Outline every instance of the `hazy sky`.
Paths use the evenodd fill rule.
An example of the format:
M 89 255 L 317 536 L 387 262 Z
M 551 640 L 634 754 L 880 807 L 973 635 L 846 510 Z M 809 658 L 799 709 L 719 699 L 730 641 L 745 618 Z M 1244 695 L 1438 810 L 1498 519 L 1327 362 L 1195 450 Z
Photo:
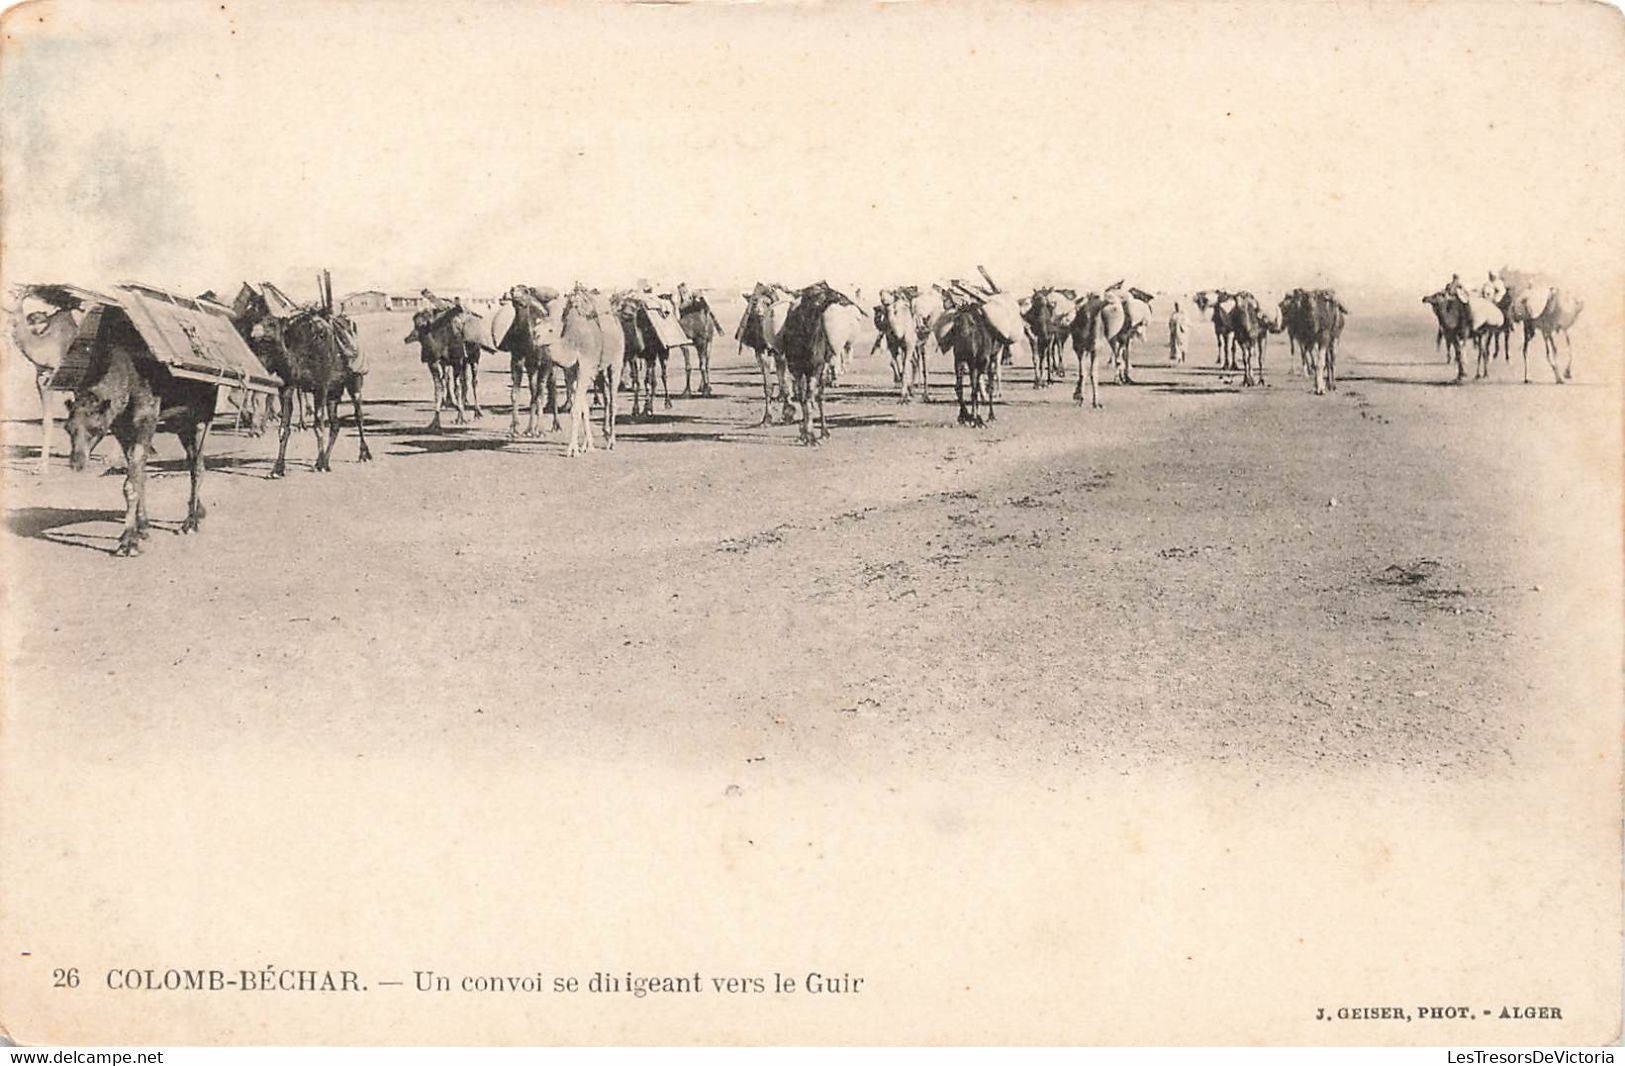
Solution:
M 338 291 L 588 281 L 616 285 L 643 276 L 718 285 L 759 277 L 873 283 L 970 273 L 980 261 L 1008 286 L 1048 279 L 1098 284 L 1123 276 L 1153 289 L 1218 284 L 1267 288 L 1317 281 L 1400 291 L 1506 263 L 1619 282 L 1625 166 L 1618 101 L 1625 97 L 1625 20 L 1615 8 L 1579 3 L 1230 4 L 1110 3 L 733 6 L 353 1 L 345 4 L 39 4 L 10 11 L 1 60 L 4 281 L 140 279 L 189 292 L 264 277 L 311 295 L 316 268 L 331 267 Z

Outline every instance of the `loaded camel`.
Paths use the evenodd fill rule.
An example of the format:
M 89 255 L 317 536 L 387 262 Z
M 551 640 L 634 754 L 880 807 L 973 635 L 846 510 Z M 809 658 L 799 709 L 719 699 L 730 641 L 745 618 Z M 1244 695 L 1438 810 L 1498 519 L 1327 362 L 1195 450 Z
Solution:
M 234 310 L 234 324 L 265 367 L 281 379 L 281 427 L 277 457 L 270 474 L 273 479 L 286 475 L 286 449 L 294 424 L 293 408 L 299 391 L 308 391 L 313 396 L 313 423 L 317 446 L 316 471 L 331 472 L 331 452 L 339 431 L 338 405 L 346 393 L 351 399 L 360 446 L 357 461 L 368 462 L 372 457 L 366 441 L 363 408 L 364 363 L 357 341 L 354 323 L 340 312 L 308 307 L 289 317 L 273 314 L 261 295 L 246 287 Z
M 111 434 L 122 447 L 127 465 L 123 489 L 127 508 L 123 530 L 113 555 L 123 557 L 138 555 L 150 528 L 146 506 L 146 463 L 155 433 L 161 428 L 177 433 L 186 454 L 190 475 L 190 494 L 187 517 L 178 529 L 182 534 L 200 530 L 207 511 L 200 498 L 200 486 L 205 467 L 203 446 L 215 412 L 217 384 L 176 377 L 151 355 L 125 312 L 112 309 L 102 316 L 87 377 L 70 400 L 66 427 L 71 442 L 70 467 L 77 472 L 84 469 L 89 453 L 104 436 Z

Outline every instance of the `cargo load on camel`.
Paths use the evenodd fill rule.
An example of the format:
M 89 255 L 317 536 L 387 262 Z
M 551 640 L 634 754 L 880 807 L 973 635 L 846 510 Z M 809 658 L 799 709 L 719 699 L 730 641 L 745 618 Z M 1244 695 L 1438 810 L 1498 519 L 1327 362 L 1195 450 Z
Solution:
M 69 285 L 36 285 L 24 287 L 23 293 L 59 307 L 70 307 L 83 312 L 75 334 L 48 384 L 53 390 L 72 391 L 82 384 L 93 362 L 95 345 L 106 320 L 111 317 L 127 319 L 141 345 L 139 354 L 164 365 L 173 376 L 266 393 L 277 393 L 283 383 L 257 358 L 234 326 L 230 310 L 217 302 L 183 297 L 151 286 L 127 282 L 102 293 Z

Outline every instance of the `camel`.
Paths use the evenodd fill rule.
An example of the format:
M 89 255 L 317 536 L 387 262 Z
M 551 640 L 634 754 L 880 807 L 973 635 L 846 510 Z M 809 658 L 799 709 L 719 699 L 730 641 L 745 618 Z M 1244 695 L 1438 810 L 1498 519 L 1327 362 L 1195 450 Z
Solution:
M 1336 346 L 1344 326 L 1347 310 L 1333 291 L 1327 289 L 1305 290 L 1300 288 L 1288 293 L 1281 305 L 1286 330 L 1309 361 L 1313 378 L 1313 393 L 1317 395 L 1336 390 L 1335 371 Z
M 981 428 L 995 418 L 993 390 L 988 388 L 986 421 L 978 412 L 984 378 L 991 375 L 1008 343 L 989 319 L 985 304 L 970 303 L 945 313 L 936 334 L 953 354 L 956 396 L 959 406 L 958 423 Z M 970 404 L 968 409 L 965 400 L 965 388 L 967 375 L 970 388 Z
M 1078 382 L 1074 392 L 1074 399 L 1080 406 L 1083 402 L 1085 385 L 1088 385 L 1090 406 L 1098 410 L 1103 406 L 1098 397 L 1097 363 L 1098 345 L 1104 334 L 1100 313 L 1108 302 L 1097 294 L 1088 294 L 1076 302 L 1070 332 L 1071 340 L 1078 362 Z
M 1223 290 L 1205 290 L 1194 294 L 1194 301 L 1199 309 L 1209 314 L 1214 328 L 1217 351 L 1216 365 L 1226 370 L 1235 370 L 1235 349 L 1230 327 L 1230 318 L 1235 296 Z
M 474 419 L 482 419 L 484 414 L 478 398 L 479 369 L 482 352 L 495 349 L 480 315 L 459 305 L 452 321 L 452 331 L 454 339 L 462 343 L 463 359 L 453 364 L 456 372 L 455 383 L 463 405 L 471 409 Z
M 690 338 L 694 351 L 692 362 L 688 348 L 683 349 L 685 376 L 684 399 L 693 396 L 692 375 L 693 363 L 697 361 L 701 382 L 699 396 L 706 397 L 715 396 L 710 381 L 710 351 L 714 338 L 722 333 L 721 324 L 704 294 L 689 290 L 685 284 L 679 284 L 678 289 L 679 321 L 684 334 Z
M 310 308 L 286 318 L 273 313 L 262 295 L 246 286 L 234 309 L 234 324 L 267 369 L 281 379 L 281 425 L 278 454 L 270 475 L 273 479 L 285 476 L 287 444 L 294 426 L 294 407 L 299 391 L 308 391 L 313 395 L 312 420 L 317 446 L 316 471 L 331 472 L 331 452 L 339 430 L 338 404 L 346 392 L 351 398 L 360 445 L 357 461 L 368 462 L 372 457 L 366 441 L 363 408 L 364 363 L 357 342 L 354 324 L 345 314 Z
M 23 313 L 20 306 L 10 310 L 13 345 L 33 367 L 41 410 L 40 475 L 45 476 L 49 471 L 50 440 L 54 427 L 49 398 L 50 384 L 65 355 L 76 339 L 82 314 L 82 301 L 59 287 L 43 286 L 24 291 L 23 296 L 37 298 L 51 307 L 49 311 L 36 309 Z
M 1051 288 L 1041 288 L 1035 290 L 1023 315 L 1030 332 L 1034 358 L 1034 374 L 1033 387 L 1037 389 L 1052 384 L 1064 376 L 1063 353 L 1064 343 L 1070 332 L 1076 304 L 1076 292 Z
M 606 449 L 613 449 L 615 442 L 615 408 L 619 373 L 626 344 L 618 312 L 610 301 L 578 284 L 566 298 L 561 312 L 558 341 L 544 349 L 543 373 L 550 376 L 555 365 L 563 370 L 566 387 L 570 395 L 570 439 L 566 455 L 574 457 L 594 449 L 590 417 L 590 391 L 595 382 L 601 383 L 604 403 L 604 432 Z M 584 433 L 584 447 L 580 445 L 579 436 Z
M 657 368 L 660 386 L 664 394 L 663 406 L 666 411 L 672 409 L 667 372 L 667 362 L 670 349 L 687 345 L 686 336 L 678 326 L 678 333 L 686 339 L 682 345 L 663 340 L 654 316 L 676 316 L 670 300 L 647 293 L 620 293 L 612 300 L 622 324 L 624 351 L 623 368 L 630 368 L 634 397 L 632 418 L 653 417 Z M 646 386 L 647 400 L 642 399 Z
M 824 392 L 827 367 L 838 357 L 836 345 L 840 343 L 842 327 L 851 320 L 852 301 L 821 281 L 801 291 L 786 317 L 780 340 L 787 370 L 791 376 L 795 395 L 801 406 L 800 440 L 804 445 L 815 446 L 829 436 L 824 408 Z M 817 435 L 812 432 L 812 405 L 817 403 L 819 428 Z
M 1230 331 L 1233 343 L 1241 358 L 1244 388 L 1264 384 L 1264 355 L 1268 332 L 1257 298 L 1250 293 L 1243 292 L 1236 294 L 1230 316 Z M 1254 375 L 1255 361 L 1257 365 L 1256 382 Z
M 1127 306 L 1121 296 L 1109 290 L 1099 297 L 1098 324 L 1099 336 L 1107 341 L 1114 369 L 1114 380 L 1119 384 L 1132 384 L 1128 354 L 1128 346 L 1133 334 Z
M 917 293 L 904 288 L 880 291 L 881 303 L 877 309 L 876 319 L 880 334 L 889 351 L 900 402 L 912 402 L 914 381 L 918 380 L 922 402 L 930 403 L 923 338 L 920 334 L 914 313 L 912 299 Z
M 430 428 L 439 429 L 438 412 L 444 408 L 454 408 L 458 411 L 457 423 L 465 423 L 464 408 L 470 409 L 475 420 L 483 418 L 483 410 L 478 399 L 479 364 L 483 351 L 497 351 L 495 340 L 480 314 L 462 305 L 460 296 L 449 299 L 437 296 L 426 288 L 421 291 L 420 310 L 414 316 L 414 328 L 405 341 L 422 340 L 418 325 L 421 315 L 426 315 L 439 334 L 433 342 L 435 350 L 433 363 L 429 348 L 423 347 L 423 360 L 436 380 L 436 416 Z
M 862 314 L 855 301 L 846 296 L 846 302 L 832 304 L 825 318 L 825 334 L 833 355 L 825 369 L 826 384 L 835 384 L 846 371 L 862 320 Z
M 944 305 L 940 288 L 936 286 L 921 290 L 910 299 L 910 306 L 916 323 L 922 371 L 923 376 L 927 363 L 928 344 L 935 345 L 934 326 L 937 320 L 944 313 Z M 944 354 L 939 347 L 939 354 Z
M 433 415 L 427 429 L 437 432 L 442 431 L 441 412 L 448 405 L 456 410 L 455 424 L 463 424 L 467 421 L 463 404 L 463 395 L 457 386 L 459 368 L 466 364 L 468 350 L 456 324 L 456 308 L 444 308 L 439 310 L 421 309 L 413 314 L 413 330 L 403 339 L 407 343 L 417 342 L 420 347 L 421 361 L 430 370 L 434 391 Z
M 543 367 L 549 363 L 548 349 L 558 340 L 558 323 L 551 306 L 560 296 L 555 290 L 514 285 L 502 299 L 512 314 L 512 320 L 503 329 L 503 316 L 499 314 L 497 324 L 503 335 L 496 338 L 497 349 L 510 352 L 510 437 L 519 438 L 518 419 L 520 388 L 528 383 L 530 397 L 525 437 L 537 436 L 541 393 L 543 385 Z M 545 379 L 554 430 L 558 429 L 556 392 L 550 372 Z
M 787 370 L 782 345 L 782 335 L 789 312 L 793 304 L 793 293 L 781 286 L 758 283 L 752 292 L 743 294 L 746 301 L 746 308 L 735 333 L 740 352 L 749 347 L 755 356 L 762 376 L 764 396 L 764 413 L 757 426 L 769 426 L 775 393 L 768 367 L 771 359 L 777 378 L 777 395 L 782 404 L 782 419 L 785 424 L 795 419 L 787 379 Z
M 155 433 L 162 426 L 176 433 L 184 447 L 190 472 L 190 496 L 187 516 L 180 527 L 181 534 L 200 531 L 206 510 L 199 495 L 205 465 L 203 447 L 214 414 L 218 389 L 214 383 L 178 378 L 147 352 L 146 345 L 122 310 L 105 313 L 92 354 L 92 363 L 85 381 L 70 400 L 66 427 L 71 443 L 70 468 L 82 472 L 90 451 L 110 432 L 123 448 L 126 464 L 124 491 L 126 510 L 123 532 L 113 554 L 122 558 L 141 554 L 140 541 L 149 536 L 145 496 L 146 462 Z
M 1543 284 L 1528 276 L 1504 272 L 1514 280 L 1508 293 L 1507 324 L 1521 323 L 1523 328 L 1523 381 L 1528 384 L 1528 348 L 1535 334 L 1540 333 L 1548 362 L 1558 385 L 1572 378 L 1572 342 L 1568 333 L 1583 309 L 1583 301 L 1564 290 Z M 1569 357 L 1562 371 L 1558 371 L 1556 336 L 1559 332 L 1563 336 Z
M 1454 360 L 1457 370 L 1456 382 L 1465 381 L 1466 373 L 1461 351 L 1468 336 L 1468 326 L 1465 306 L 1448 292 L 1441 290 L 1422 298 L 1422 302 L 1431 308 L 1437 321 L 1436 350 L 1442 343 L 1447 362 Z
M 1477 294 L 1468 294 L 1465 299 L 1467 332 L 1473 341 L 1477 358 L 1475 380 L 1489 377 L 1489 362 L 1494 350 L 1495 338 L 1502 333 L 1506 319 L 1499 306 L 1488 297 Z
M 1572 341 L 1569 333 L 1585 306 L 1581 299 L 1562 289 L 1553 288 L 1540 313 L 1524 320 L 1524 376 L 1527 383 L 1527 349 L 1534 332 L 1538 331 L 1542 337 L 1548 362 L 1554 374 L 1555 383 L 1561 384 L 1572 379 Z M 1556 334 L 1561 334 L 1565 343 L 1567 358 L 1561 376 L 1557 370 Z
M 979 286 L 957 279 L 951 280 L 947 287 L 938 287 L 943 296 L 945 305 L 958 309 L 968 306 L 980 306 L 983 319 L 993 335 L 1002 346 L 984 378 L 989 402 L 1000 395 L 1002 382 L 1002 365 L 1012 361 L 1013 347 L 1028 333 L 1019 301 L 1012 295 L 1001 290 L 982 266 L 978 265 L 984 284 Z M 946 352 L 950 348 L 946 342 L 947 324 L 941 321 L 933 331 L 941 348 Z

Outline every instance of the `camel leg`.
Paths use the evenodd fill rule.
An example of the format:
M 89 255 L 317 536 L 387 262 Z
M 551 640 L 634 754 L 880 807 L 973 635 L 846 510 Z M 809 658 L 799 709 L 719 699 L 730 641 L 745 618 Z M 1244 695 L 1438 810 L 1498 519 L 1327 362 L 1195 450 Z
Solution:
M 815 394 L 818 407 L 819 437 L 826 440 L 830 435 L 827 425 L 824 402 L 824 387 L 821 380 L 815 385 Z
M 1566 358 L 1562 378 L 1562 380 L 1567 381 L 1572 380 L 1572 340 L 1569 331 L 1566 329 L 1562 331 L 1565 343 Z
M 574 457 L 580 454 L 579 432 L 580 428 L 579 405 L 575 400 L 575 391 L 576 381 L 581 373 L 580 363 L 565 371 L 565 386 L 572 399 L 569 415 L 570 433 L 567 449 L 567 457 Z
M 954 367 L 955 393 L 959 408 L 958 421 L 962 425 L 971 423 L 971 414 L 966 408 L 964 399 L 965 369 L 963 361 L 956 355 Z M 972 383 L 974 393 L 974 377 Z
M 340 417 L 338 411 L 338 406 L 342 396 L 341 390 L 335 390 L 327 395 L 323 401 L 326 408 L 326 424 L 327 434 L 326 439 L 327 471 L 331 473 L 331 458 L 340 429 Z
M 591 418 L 591 400 L 590 395 L 592 379 L 578 363 L 572 395 L 572 419 L 578 419 L 584 438 L 583 452 L 589 453 L 594 450 L 593 429 Z
M 1087 371 L 1089 383 L 1090 404 L 1092 409 L 1100 409 L 1102 405 L 1098 398 L 1097 361 L 1095 355 L 1091 350 L 1089 355 Z M 1083 372 L 1080 359 L 1080 374 Z
M 206 509 L 200 498 L 200 485 L 205 468 L 204 457 L 204 445 L 209 427 L 208 422 L 188 423 L 181 426 L 178 432 L 188 463 L 190 476 L 190 491 L 188 513 L 180 528 L 182 534 L 201 531 L 201 524 L 206 515 Z
M 483 419 L 483 411 L 479 402 L 478 393 L 479 364 L 477 355 L 468 361 L 468 367 L 473 417 L 477 419 Z
M 759 349 L 755 353 L 761 375 L 764 394 L 764 412 L 762 418 L 755 426 L 764 427 L 769 425 L 771 421 L 772 384 L 767 366 L 767 357 L 765 351 Z
M 139 438 L 126 441 L 121 439 L 126 461 L 126 476 L 123 487 L 126 504 L 125 522 L 119 543 L 113 553 L 117 557 L 135 556 L 141 553 L 139 542 L 142 535 L 140 522 L 145 510 L 145 476 L 146 446 Z
M 372 449 L 367 447 L 367 417 L 361 413 L 361 400 L 362 378 L 353 378 L 347 387 L 350 391 L 350 403 L 355 409 L 355 435 L 361 439 L 361 453 L 355 457 L 358 462 L 368 463 L 372 462 Z
M 536 436 L 538 431 L 537 422 L 539 414 L 542 385 L 539 365 L 530 365 L 525 367 L 524 372 L 529 392 L 529 399 L 527 415 L 527 424 L 524 434 L 527 438 Z
M 774 356 L 778 377 L 783 408 L 781 417 L 784 424 L 792 424 L 796 417 L 790 383 L 787 379 L 787 365 L 783 354 L 775 351 Z M 799 394 L 793 399 L 798 403 L 802 398 Z
M 328 449 L 324 435 L 324 418 L 327 406 L 325 396 L 319 396 L 313 407 L 312 417 L 313 429 L 317 450 L 317 455 L 314 470 L 320 472 L 325 472 L 329 470 Z
M 612 363 L 605 371 L 606 380 L 604 390 L 604 424 L 605 446 L 607 450 L 614 450 L 616 434 L 616 375 Z
M 798 373 L 794 381 L 795 391 L 801 407 L 801 421 L 800 441 L 805 445 L 814 446 L 818 445 L 818 439 L 812 434 L 812 397 L 811 390 L 817 387 L 819 372 L 815 370 L 813 374 L 804 376 Z
M 1562 383 L 1561 373 L 1558 369 L 1557 360 L 1558 352 L 1555 331 L 1542 330 L 1542 338 L 1544 343 L 1548 364 L 1554 375 L 1554 382 Z
M 664 405 L 664 410 L 671 410 L 673 406 L 669 391 L 669 385 L 667 377 L 667 359 L 664 355 L 659 358 L 659 373 L 661 382 Z M 653 384 L 651 380 L 650 396 L 652 405 L 653 389 Z M 686 345 L 684 350 L 685 363 L 688 357 Z
M 518 418 L 520 391 L 524 382 L 524 375 L 525 371 L 521 355 L 513 354 L 510 357 L 510 417 L 509 438 L 515 438 L 519 437 Z
M 434 393 L 433 408 L 433 415 L 427 429 L 438 432 L 441 428 L 440 414 L 442 403 L 442 372 L 440 366 L 432 362 L 427 364 L 431 374 Z
M 41 436 L 39 466 L 39 472 L 42 477 L 49 473 L 49 462 L 50 440 L 54 426 L 54 420 L 50 409 L 48 383 L 55 370 L 36 366 L 36 385 L 40 401 L 41 415 Z
M 280 433 L 278 455 L 270 474 L 271 479 L 285 476 L 285 456 L 290 436 L 294 426 L 293 409 L 295 388 L 290 386 L 281 389 L 281 411 L 282 421 Z
M 921 402 L 926 404 L 930 403 L 929 384 L 929 368 L 928 361 L 929 347 L 932 342 L 931 338 L 921 338 L 916 348 L 919 371 L 919 387 Z
M 692 398 L 692 358 L 688 346 L 683 346 L 682 350 L 684 365 L 685 383 L 681 398 Z

